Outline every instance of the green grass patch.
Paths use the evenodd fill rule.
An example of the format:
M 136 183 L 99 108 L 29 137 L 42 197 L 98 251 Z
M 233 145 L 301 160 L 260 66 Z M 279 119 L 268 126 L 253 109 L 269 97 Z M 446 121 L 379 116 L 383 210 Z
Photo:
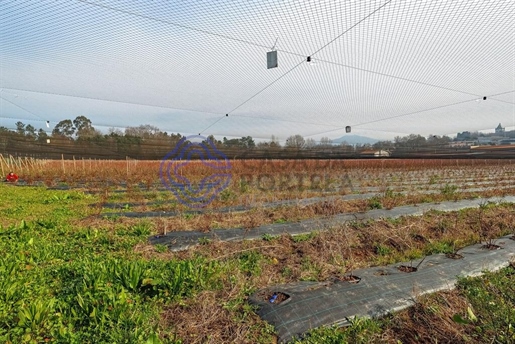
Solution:
M 342 269 L 346 255 L 361 254 L 362 263 L 372 264 L 416 260 L 428 254 L 452 252 L 458 248 L 453 232 L 460 228 L 465 233 L 476 233 L 480 223 L 485 227 L 505 232 L 514 231 L 509 218 L 513 205 L 486 204 L 480 209 L 461 211 L 452 216 L 442 212 L 428 212 L 423 218 L 435 222 L 430 226 L 421 221 L 417 224 L 427 229 L 416 237 L 394 232 L 399 228 L 415 228 L 407 217 L 387 221 L 383 231 L 392 233 L 386 237 L 370 231 L 376 221 L 357 221 L 348 224 L 346 235 L 327 236 L 327 232 L 315 232 L 291 237 L 291 244 L 286 238 L 267 235 L 253 242 L 225 243 L 201 237 L 198 246 L 186 252 L 170 253 L 165 245 L 148 246 L 148 237 L 158 230 L 161 219 L 128 219 L 118 216 L 102 219 L 91 216 L 99 213 L 98 206 L 105 194 L 88 195 L 78 191 L 47 190 L 43 188 L 0 185 L 0 198 L 10 200 L 0 206 L 0 342 L 24 343 L 177 343 L 189 341 L 188 333 L 178 335 L 173 323 L 165 326 L 162 313 L 171 308 L 182 311 L 186 320 L 201 312 L 205 323 L 226 316 L 226 320 L 213 329 L 212 342 L 234 342 L 236 337 L 219 338 L 225 333 L 238 333 L 237 341 L 249 343 L 274 343 L 273 328 L 259 319 L 247 301 L 248 296 L 263 286 L 300 280 L 319 281 L 326 278 L 329 272 Z M 452 312 L 453 325 L 474 342 L 513 342 L 515 270 L 511 267 L 479 278 L 460 280 L 458 290 L 471 306 L 474 317 L 462 310 Z M 322 328 L 314 330 L 294 343 L 381 343 L 396 315 L 383 319 L 354 319 L 348 329 Z M 197 304 L 198 310 L 191 310 L 197 300 L 212 300 L 214 305 Z M 196 220 L 197 215 L 186 212 L 179 220 Z M 334 255 L 321 259 L 322 254 L 332 251 Z M 463 233 L 460 245 L 470 239 Z M 162 199 L 166 197 L 156 193 L 152 197 Z M 398 197 L 387 190 L 387 197 Z M 112 198 L 122 197 L 112 192 Z

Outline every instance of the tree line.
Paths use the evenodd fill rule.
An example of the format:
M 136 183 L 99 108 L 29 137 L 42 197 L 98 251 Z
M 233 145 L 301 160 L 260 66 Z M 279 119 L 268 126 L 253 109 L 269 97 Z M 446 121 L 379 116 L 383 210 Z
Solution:
M 130 127 L 124 129 L 110 128 L 106 135 L 95 128 L 90 119 L 84 116 L 79 116 L 74 119 L 65 119 L 56 124 L 49 135 L 45 130 L 19 122 L 15 123 L 15 131 L 0 126 L 0 154 L 56 159 L 64 158 L 141 159 L 151 160 L 162 159 L 184 138 L 180 133 L 170 134 L 148 124 Z M 318 141 L 296 134 L 287 138 L 283 145 L 273 135 L 270 140 L 256 143 L 251 136 L 218 140 L 211 136 L 206 139 L 230 158 L 324 158 L 357 157 L 365 150 L 380 150 L 398 154 L 416 151 L 436 151 L 447 150 L 452 139 L 447 136 L 430 135 L 426 137 L 414 134 L 403 137 L 397 137 L 392 141 L 380 141 L 373 144 L 361 144 L 353 145 L 346 143 L 335 144 L 327 136 Z

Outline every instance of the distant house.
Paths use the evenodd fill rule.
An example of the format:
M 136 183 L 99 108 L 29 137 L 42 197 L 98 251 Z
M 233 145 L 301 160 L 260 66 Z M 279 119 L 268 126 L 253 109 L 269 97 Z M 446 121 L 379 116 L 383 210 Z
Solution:
M 501 126 L 501 123 L 499 123 L 499 124 L 495 129 L 495 134 L 503 135 L 505 132 L 505 128 Z
M 491 145 L 496 143 L 497 141 L 495 140 L 491 137 L 479 137 L 478 140 L 479 145 Z
M 470 147 L 476 145 L 477 141 L 455 141 L 449 143 L 449 147 L 454 148 L 463 148 Z
M 390 152 L 383 150 L 365 150 L 360 152 L 360 155 L 366 157 L 388 157 L 390 156 Z
M 505 139 L 500 141 L 500 144 L 503 145 L 515 145 L 515 139 L 511 138 L 512 139 Z

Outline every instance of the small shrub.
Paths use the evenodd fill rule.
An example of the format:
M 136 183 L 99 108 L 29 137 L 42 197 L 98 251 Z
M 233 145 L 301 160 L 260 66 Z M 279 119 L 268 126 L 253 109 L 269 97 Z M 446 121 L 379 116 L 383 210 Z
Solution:
M 456 193 L 456 190 L 459 188 L 455 185 L 447 184 L 442 188 L 440 190 L 442 195 L 446 197 L 447 198 L 453 197 Z
M 156 244 L 154 247 L 156 251 L 156 252 L 161 253 L 167 252 L 168 251 L 168 247 L 164 245 L 160 244 Z
M 140 222 L 132 227 L 132 231 L 135 236 L 146 236 L 150 235 L 151 231 L 150 228 L 150 224 L 147 222 Z
M 262 239 L 265 241 L 271 241 L 275 239 L 275 236 L 274 236 L 270 234 L 266 233 L 267 234 L 263 234 Z
M 368 208 L 371 209 L 382 209 L 383 207 L 381 201 L 379 197 L 372 197 L 368 202 Z
M 315 238 L 318 234 L 319 233 L 315 231 L 310 233 L 305 234 L 301 234 L 292 236 L 292 238 L 293 242 L 297 243 L 301 242 L 308 241 Z

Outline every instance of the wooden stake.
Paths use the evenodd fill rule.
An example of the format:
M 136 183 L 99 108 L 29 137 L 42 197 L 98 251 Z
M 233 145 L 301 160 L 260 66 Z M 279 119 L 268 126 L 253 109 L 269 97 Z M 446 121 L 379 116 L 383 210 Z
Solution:
M 0 160 L 1 158 L 0 165 L 2 173 L 2 176 L 5 176 L 6 175 L 4 171 L 4 160 L 3 155 L 0 154 Z

